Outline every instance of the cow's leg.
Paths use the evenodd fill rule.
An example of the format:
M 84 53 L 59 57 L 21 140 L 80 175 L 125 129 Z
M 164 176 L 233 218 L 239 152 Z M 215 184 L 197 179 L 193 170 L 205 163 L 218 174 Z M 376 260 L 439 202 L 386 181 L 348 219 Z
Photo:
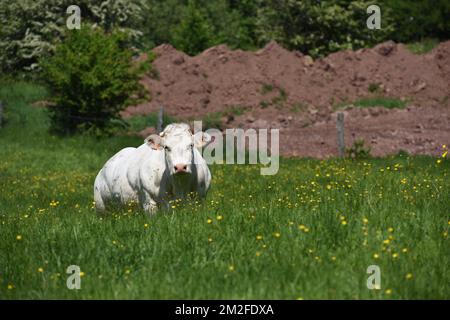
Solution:
M 101 177 L 97 177 L 95 182 L 94 189 L 94 200 L 96 211 L 99 213 L 104 212 L 106 208 L 105 207 L 105 202 L 102 196 L 102 192 L 104 192 L 105 187 L 104 182 Z
M 147 214 L 148 213 L 149 215 L 153 215 L 157 212 L 158 208 L 158 207 L 156 203 L 157 202 L 151 201 L 147 203 L 145 203 L 143 204 L 143 208 Z
M 147 192 L 143 192 L 140 196 L 140 201 L 145 212 L 151 215 L 155 214 L 157 212 L 158 208 L 156 201 L 152 199 L 152 198 Z

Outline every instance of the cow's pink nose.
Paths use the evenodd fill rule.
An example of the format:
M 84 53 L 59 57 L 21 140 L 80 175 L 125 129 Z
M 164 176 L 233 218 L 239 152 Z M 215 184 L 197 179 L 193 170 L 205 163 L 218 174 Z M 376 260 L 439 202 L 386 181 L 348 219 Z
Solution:
M 174 166 L 175 172 L 177 173 L 182 172 L 186 172 L 187 170 L 187 165 L 185 164 L 178 164 Z

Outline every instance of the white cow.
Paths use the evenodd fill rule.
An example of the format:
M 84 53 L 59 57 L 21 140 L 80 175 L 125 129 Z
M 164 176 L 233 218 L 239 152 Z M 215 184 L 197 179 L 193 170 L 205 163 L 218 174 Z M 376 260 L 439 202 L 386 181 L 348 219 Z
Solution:
M 137 148 L 130 147 L 124 148 L 107 161 L 96 177 L 94 185 L 94 198 L 97 211 L 102 212 L 110 203 L 125 204 L 133 201 L 139 203 L 147 213 L 154 213 L 160 206 L 167 207 L 170 200 L 186 198 L 189 193 L 193 192 L 201 197 L 205 197 L 210 186 L 211 174 L 206 162 L 197 148 L 201 148 L 211 141 L 211 137 L 202 131 L 193 135 L 188 124 L 169 124 L 160 135 L 153 134 L 145 139 L 145 143 Z

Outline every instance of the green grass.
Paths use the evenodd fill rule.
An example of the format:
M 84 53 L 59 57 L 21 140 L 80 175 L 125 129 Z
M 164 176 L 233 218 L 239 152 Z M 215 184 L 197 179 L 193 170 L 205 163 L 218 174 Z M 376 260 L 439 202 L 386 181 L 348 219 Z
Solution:
M 132 131 L 133 132 L 138 132 L 145 129 L 145 128 L 152 127 L 156 127 L 158 119 L 158 114 L 159 113 L 156 112 L 145 115 L 140 115 L 131 117 L 127 119 L 126 120 L 129 126 L 128 130 Z M 165 114 L 163 116 L 163 125 L 177 121 L 175 117 Z
M 382 97 L 377 97 L 373 98 L 366 98 L 360 99 L 352 103 L 356 106 L 361 107 L 383 107 L 389 109 L 398 108 L 402 108 L 406 107 L 407 103 L 407 102 L 396 98 Z
M 279 89 L 279 92 L 278 96 L 277 96 L 272 99 L 272 103 L 277 109 L 281 109 L 284 105 L 287 99 L 287 94 L 285 90 L 283 89 Z
M 211 165 L 213 177 L 212 187 L 205 202 L 174 206 L 173 210 L 150 218 L 133 208 L 117 210 L 102 218 L 98 217 L 92 207 L 93 179 L 106 160 L 123 147 L 140 145 L 143 140 L 133 137 L 115 137 L 98 140 L 81 136 L 61 138 L 51 136 L 46 132 L 47 122 L 44 110 L 30 107 L 32 100 L 45 98 L 45 92 L 40 88 L 23 82 L 0 86 L 0 99 L 7 102 L 8 122 L 0 131 L 0 299 L 50 299 L 129 298 L 144 299 L 187 298 L 324 299 L 340 298 L 347 299 L 450 299 L 449 245 L 450 195 L 449 162 L 444 158 L 439 164 L 434 158 L 405 156 L 359 161 L 339 160 L 281 159 L 279 174 L 272 176 L 260 176 L 258 166 L 224 165 Z M 77 264 L 85 274 L 81 279 L 82 290 L 69 290 L 66 286 L 66 267 Z M 367 267 L 374 264 L 381 267 L 381 290 L 367 290 Z M 412 274 L 411 280 L 405 278 L 408 273 Z
M 291 112 L 296 113 L 303 112 L 307 110 L 308 106 L 306 103 L 301 102 L 297 102 L 293 104 L 292 105 L 290 109 Z
M 380 91 L 380 84 L 378 83 L 370 83 L 368 87 L 368 91 L 371 93 L 376 93 Z
M 202 120 L 202 125 L 204 130 L 210 129 L 211 128 L 222 129 L 222 121 L 223 113 L 221 112 L 210 112 L 205 115 L 201 120 Z
M 333 109 L 336 110 L 352 105 L 358 107 L 366 108 L 375 107 L 383 107 L 389 109 L 399 108 L 401 109 L 406 107 L 409 101 L 395 98 L 387 97 L 368 97 L 366 98 L 362 98 L 353 102 L 354 103 L 345 102 L 339 103 L 334 105 Z
M 227 115 L 240 116 L 244 114 L 250 110 L 251 108 L 251 107 L 243 105 L 233 105 L 226 107 L 226 109 L 223 113 L 223 115 Z
M 424 40 L 413 43 L 408 44 L 406 45 L 409 50 L 413 53 L 418 54 L 424 54 L 429 52 L 439 44 L 439 40 L 437 39 L 424 39 Z
M 274 90 L 274 86 L 270 84 L 264 83 L 261 88 L 261 93 L 264 95 L 273 91 Z

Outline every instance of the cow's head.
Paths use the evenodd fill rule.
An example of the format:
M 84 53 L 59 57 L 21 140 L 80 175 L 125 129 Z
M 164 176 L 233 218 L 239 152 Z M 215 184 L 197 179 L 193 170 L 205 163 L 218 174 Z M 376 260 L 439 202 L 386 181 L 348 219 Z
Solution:
M 194 148 L 200 148 L 211 142 L 211 136 L 204 132 L 197 132 L 194 136 L 188 124 L 180 123 L 182 124 L 169 124 L 159 135 L 155 134 L 150 135 L 145 141 L 153 150 L 164 150 L 166 163 L 170 173 L 179 175 L 192 173 L 192 167 L 194 160 Z

